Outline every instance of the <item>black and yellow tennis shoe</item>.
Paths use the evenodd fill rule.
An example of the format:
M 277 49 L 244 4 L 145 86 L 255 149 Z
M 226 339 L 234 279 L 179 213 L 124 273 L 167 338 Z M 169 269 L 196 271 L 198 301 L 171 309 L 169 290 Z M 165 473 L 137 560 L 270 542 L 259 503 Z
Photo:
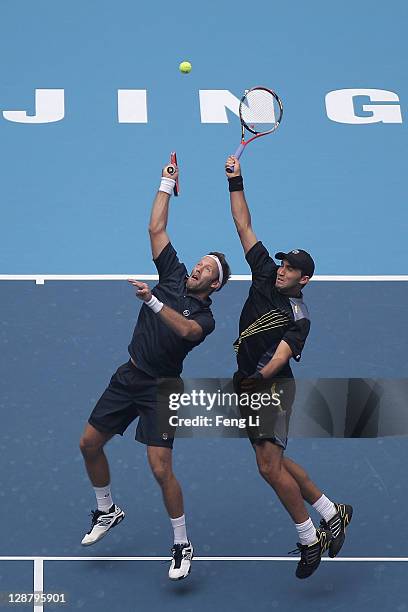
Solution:
M 297 542 L 297 548 L 288 554 L 294 554 L 300 552 L 301 558 L 297 566 L 296 573 L 296 577 L 303 579 L 312 575 L 319 566 L 323 555 L 328 549 L 331 539 L 331 535 L 330 531 L 323 528 L 318 528 L 316 531 L 316 540 L 313 544 L 303 545 Z
M 350 505 L 334 503 L 337 513 L 328 521 L 321 520 L 320 524 L 322 528 L 327 529 L 330 531 L 332 537 L 329 548 L 329 557 L 334 558 L 340 551 L 344 543 L 346 529 L 351 521 L 353 513 L 353 507 Z

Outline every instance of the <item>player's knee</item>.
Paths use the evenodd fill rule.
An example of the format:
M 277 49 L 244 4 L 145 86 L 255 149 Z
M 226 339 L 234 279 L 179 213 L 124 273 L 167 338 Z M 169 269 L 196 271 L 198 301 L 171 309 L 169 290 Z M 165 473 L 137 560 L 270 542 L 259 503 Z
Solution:
M 160 485 L 166 483 L 172 475 L 172 471 L 171 466 L 169 463 L 162 461 L 158 461 L 151 464 L 152 472 L 156 480 Z
M 80 449 L 83 456 L 91 456 L 97 454 L 102 450 L 103 446 L 98 440 L 98 442 L 87 436 L 81 436 L 79 444 Z
M 266 460 L 259 460 L 258 463 L 258 469 L 261 476 L 271 484 L 278 481 L 280 477 L 281 470 L 281 466 L 279 462 L 274 462 Z

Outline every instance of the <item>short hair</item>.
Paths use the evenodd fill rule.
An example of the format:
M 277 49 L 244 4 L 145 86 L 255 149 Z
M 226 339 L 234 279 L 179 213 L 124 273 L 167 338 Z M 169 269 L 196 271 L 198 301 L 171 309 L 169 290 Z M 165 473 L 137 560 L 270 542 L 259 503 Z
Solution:
M 223 253 L 214 251 L 209 253 L 209 255 L 213 255 L 217 257 L 219 259 L 222 269 L 223 275 L 223 279 L 221 285 L 218 290 L 219 290 L 226 284 L 230 277 L 231 273 L 230 267 Z

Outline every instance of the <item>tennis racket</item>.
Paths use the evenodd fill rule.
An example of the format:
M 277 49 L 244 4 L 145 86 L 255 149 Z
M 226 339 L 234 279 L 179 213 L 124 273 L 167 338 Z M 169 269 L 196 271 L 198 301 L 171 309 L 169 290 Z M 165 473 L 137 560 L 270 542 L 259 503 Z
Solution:
M 177 167 L 177 159 L 176 152 L 172 152 L 170 155 L 170 163 Z M 178 196 L 180 191 L 179 186 L 179 181 L 177 176 L 173 192 L 175 196 Z M 174 169 L 171 165 L 167 167 L 167 172 L 171 175 L 174 173 Z
M 234 155 L 239 159 L 247 145 L 258 138 L 274 132 L 279 126 L 281 122 L 283 113 L 283 107 L 282 102 L 277 94 L 273 91 L 267 88 L 258 86 L 246 91 L 241 99 L 239 107 L 239 116 L 241 124 L 241 142 Z M 254 135 L 245 141 L 245 130 Z M 226 171 L 230 173 L 234 172 L 234 167 L 227 167 Z

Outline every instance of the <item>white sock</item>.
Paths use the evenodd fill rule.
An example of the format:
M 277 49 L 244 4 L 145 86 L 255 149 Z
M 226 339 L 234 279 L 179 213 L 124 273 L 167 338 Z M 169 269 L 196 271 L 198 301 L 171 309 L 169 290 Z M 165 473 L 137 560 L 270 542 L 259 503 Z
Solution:
M 323 519 L 327 522 L 337 513 L 334 503 L 323 494 L 313 505 L 313 508 L 321 515 Z
M 95 492 L 97 503 L 97 509 L 101 511 L 106 512 L 109 510 L 113 503 L 111 493 L 111 489 L 110 484 L 105 487 L 93 487 Z
M 299 537 L 300 543 L 309 545 L 314 543 L 317 539 L 316 530 L 311 519 L 309 518 L 304 522 L 300 524 L 295 524 Z
M 185 516 L 184 513 L 181 517 L 175 518 L 170 518 L 171 522 L 174 532 L 174 544 L 181 543 L 188 543 L 187 533 L 186 532 L 186 527 Z

